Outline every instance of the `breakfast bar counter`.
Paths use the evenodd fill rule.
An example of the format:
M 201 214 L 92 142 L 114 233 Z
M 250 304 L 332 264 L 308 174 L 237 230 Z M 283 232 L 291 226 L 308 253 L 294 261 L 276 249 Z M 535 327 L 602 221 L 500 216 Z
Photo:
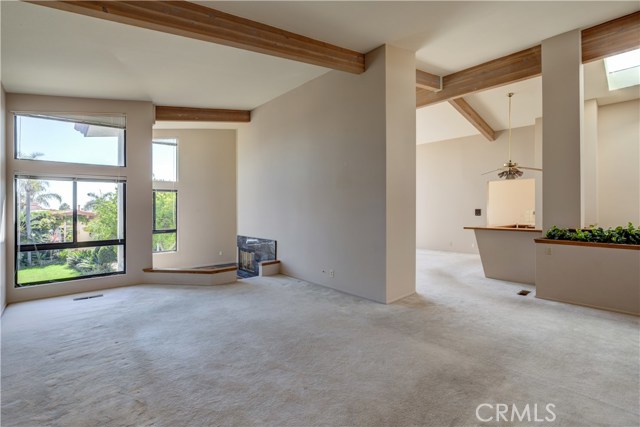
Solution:
M 542 230 L 530 225 L 515 224 L 513 225 L 481 227 L 476 226 L 463 228 L 469 230 L 474 230 L 479 251 L 484 271 L 486 277 L 490 278 L 535 285 L 535 239 L 542 238 Z

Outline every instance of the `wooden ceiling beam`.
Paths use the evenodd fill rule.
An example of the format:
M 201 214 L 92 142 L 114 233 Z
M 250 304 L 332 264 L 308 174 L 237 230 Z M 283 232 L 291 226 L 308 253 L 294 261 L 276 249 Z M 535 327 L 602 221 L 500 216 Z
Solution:
M 251 112 L 244 110 L 212 109 L 165 106 L 155 106 L 155 117 L 156 121 L 195 121 L 218 122 L 250 122 L 251 118 Z
M 431 91 L 438 91 L 442 90 L 442 77 L 437 75 L 432 74 L 421 70 L 416 70 L 416 86 L 419 88 Z
M 70 1 L 24 0 L 30 3 L 129 25 L 252 51 L 347 72 L 358 74 L 365 72 L 365 61 L 364 54 L 327 43 L 197 4 L 185 1 Z
M 509 55 L 442 77 L 442 90 L 438 92 L 418 88 L 416 95 L 416 104 L 418 108 L 428 105 L 457 98 L 541 75 L 541 45 Z M 582 31 L 582 59 L 583 63 L 596 60 L 619 53 L 640 48 L 640 12 L 636 12 L 595 26 Z
M 496 137 L 496 133 L 486 121 L 462 98 L 449 100 L 449 103 L 464 117 L 486 138 L 490 141 L 495 141 Z
M 525 50 L 472 67 L 443 77 L 443 89 L 438 92 L 419 90 L 416 94 L 416 106 L 420 107 L 456 98 L 538 76 L 541 74 L 541 45 Z
M 582 31 L 582 62 L 586 63 L 631 50 L 636 49 L 640 47 L 640 11 L 630 14 L 587 29 Z

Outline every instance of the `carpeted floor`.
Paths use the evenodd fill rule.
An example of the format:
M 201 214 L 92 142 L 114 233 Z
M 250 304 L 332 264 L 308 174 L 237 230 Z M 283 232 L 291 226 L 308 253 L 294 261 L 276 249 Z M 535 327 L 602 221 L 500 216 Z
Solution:
M 141 286 L 103 291 L 104 297 L 75 301 L 70 296 L 8 306 L 2 319 L 2 426 L 451 426 L 484 425 L 639 426 L 640 367 L 639 323 L 638 318 L 516 295 L 519 290 L 533 288 L 484 278 L 478 256 L 426 251 L 418 251 L 418 294 L 395 304 L 385 306 L 283 276 L 249 279 L 234 285 L 213 287 Z M 514 405 L 522 413 L 529 404 L 530 422 L 482 422 L 476 418 L 476 408 L 485 402 L 478 415 L 487 420 L 499 404 Z M 551 416 L 544 406 L 551 403 L 555 422 L 534 421 L 535 404 L 540 419 Z

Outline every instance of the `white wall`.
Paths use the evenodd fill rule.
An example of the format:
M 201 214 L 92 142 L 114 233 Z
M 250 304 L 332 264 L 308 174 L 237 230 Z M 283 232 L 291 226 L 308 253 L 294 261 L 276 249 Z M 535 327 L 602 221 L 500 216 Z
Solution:
M 640 99 L 626 102 L 603 106 L 598 109 L 598 225 L 605 227 L 625 226 L 629 222 L 640 224 Z
M 361 75 L 332 71 L 293 90 L 252 111 L 252 123 L 238 132 L 238 234 L 278 240 L 278 256 L 282 261 L 283 273 L 359 296 L 388 303 L 386 276 L 387 264 L 387 185 L 394 187 L 396 183 L 387 180 L 386 167 L 397 168 L 387 154 L 387 129 L 389 125 L 386 108 L 386 82 L 388 73 L 412 86 L 411 95 L 402 102 L 412 104 L 411 111 L 415 116 L 415 74 L 415 70 L 386 70 L 388 46 L 384 46 L 367 55 L 368 70 Z M 410 170 L 414 163 L 415 123 L 406 123 L 405 137 L 410 134 L 412 149 L 407 151 L 411 159 L 406 165 Z M 410 270 L 411 282 L 407 287 L 415 287 L 415 272 Z M 405 147 L 404 137 L 398 134 L 400 147 Z M 412 247 L 415 240 L 411 236 L 405 243 Z M 401 54 L 403 65 L 411 63 Z M 409 226 L 410 219 L 400 218 Z
M 6 204 L 6 179 L 5 175 L 6 167 L 6 136 L 5 132 L 6 126 L 6 121 L 5 116 L 6 112 L 5 103 L 5 92 L 0 82 L 0 314 L 6 306 L 6 234 L 7 221 L 6 214 L 8 208 Z
M 153 267 L 190 267 L 236 262 L 236 130 L 153 130 L 153 136 L 165 138 L 176 137 L 178 141 L 178 169 L 179 177 L 177 183 L 157 183 L 155 188 L 178 189 L 178 248 L 177 252 L 158 253 L 153 255 Z
M 151 150 L 152 128 L 154 117 L 154 108 L 150 102 L 119 101 L 11 94 L 6 95 L 7 120 L 6 135 L 7 140 L 6 167 L 5 179 L 10 183 L 16 173 L 28 171 L 49 175 L 121 176 L 127 178 L 126 221 L 126 274 L 84 279 L 53 284 L 17 288 L 13 287 L 14 267 L 14 252 L 10 249 L 7 254 L 6 285 L 8 303 L 21 301 L 142 283 L 143 279 L 142 269 L 152 266 L 151 246 L 152 214 Z M 127 115 L 126 150 L 127 166 L 122 168 L 106 166 L 90 166 L 48 162 L 32 162 L 13 159 L 13 145 L 8 141 L 12 141 L 13 129 L 12 111 L 111 113 L 123 113 Z M 15 238 L 12 226 L 7 226 L 7 248 L 13 248 Z M 7 209 L 7 224 L 14 224 L 13 209 Z M 13 185 L 7 187 L 7 200 L 13 200 Z
M 501 226 L 517 224 L 522 225 L 535 225 L 535 218 L 533 214 L 535 210 L 535 179 L 531 178 L 527 179 L 522 178 L 520 179 L 511 180 L 489 181 L 488 186 L 487 209 L 487 226 Z
M 507 160 L 508 144 L 508 132 L 499 132 L 497 140 L 490 142 L 480 135 L 424 144 L 417 146 L 417 248 L 471 253 L 478 253 L 473 230 L 463 230 L 463 226 L 487 226 L 487 181 L 498 179 L 497 172 L 486 175 L 480 174 L 499 168 Z M 535 161 L 534 148 L 534 126 L 512 129 L 512 160 L 523 166 L 533 166 Z M 539 172 L 525 171 L 525 178 L 538 178 Z M 482 216 L 475 216 L 475 208 L 482 208 Z

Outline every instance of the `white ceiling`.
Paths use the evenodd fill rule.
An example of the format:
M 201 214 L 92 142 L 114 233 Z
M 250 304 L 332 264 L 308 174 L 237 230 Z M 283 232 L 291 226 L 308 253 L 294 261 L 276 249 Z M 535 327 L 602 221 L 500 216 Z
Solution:
M 1 53 L 2 57 L 2 83 L 8 92 L 152 101 L 157 105 L 242 109 L 252 109 L 328 71 L 324 68 L 242 50 L 88 17 L 27 3 L 2 1 Z
M 436 74 L 447 74 L 540 44 L 542 40 L 574 29 L 590 27 L 640 9 L 638 1 L 403 1 L 296 1 L 282 2 L 260 1 L 196 1 L 207 6 L 361 52 L 368 52 L 385 43 L 393 44 L 416 52 L 418 67 Z
M 470 105 L 496 132 L 508 128 L 508 92 L 514 93 L 512 100 L 512 128 L 534 125 L 536 117 L 542 117 L 542 77 L 535 78 L 467 96 L 464 98 Z M 417 125 L 416 136 L 418 144 L 426 143 L 481 134 L 449 104 L 449 103 L 445 102 L 417 109 Z
M 466 96 L 465 99 L 489 125 L 493 129 L 497 131 L 508 129 L 508 101 L 507 94 L 513 91 L 512 106 L 512 128 L 533 125 L 537 117 L 542 117 L 542 78 L 538 77 Z M 418 144 L 440 141 L 481 134 L 448 103 L 445 102 L 417 109 L 417 124 L 416 138 Z M 584 65 L 584 100 L 595 99 L 600 106 L 640 98 L 640 85 L 614 91 L 609 91 L 606 78 L 603 60 L 599 60 Z
M 1 75 L 3 87 L 10 92 L 153 101 L 157 105 L 242 109 L 252 109 L 328 71 L 324 68 L 60 11 L 22 2 L 1 1 Z M 638 1 L 500 2 L 357 1 L 345 2 L 294 1 L 286 2 L 261 1 L 257 2 L 232 1 L 228 2 L 199 2 L 214 8 L 362 52 L 367 52 L 387 42 L 416 51 L 418 67 L 434 73 L 448 74 L 540 43 L 543 39 L 572 29 L 588 27 L 640 9 Z M 467 100 L 495 130 L 506 128 L 506 92 L 514 90 L 514 127 L 530 124 L 541 114 L 541 98 L 533 93 L 540 88 L 539 78 L 530 81 L 469 96 Z M 418 142 L 445 139 L 476 131 L 445 103 L 418 110 Z M 590 94 L 605 103 L 609 93 Z M 420 139 L 426 130 L 432 132 L 431 137 Z M 215 124 L 200 124 L 199 127 L 220 127 Z M 173 126 L 195 126 L 172 122 Z

